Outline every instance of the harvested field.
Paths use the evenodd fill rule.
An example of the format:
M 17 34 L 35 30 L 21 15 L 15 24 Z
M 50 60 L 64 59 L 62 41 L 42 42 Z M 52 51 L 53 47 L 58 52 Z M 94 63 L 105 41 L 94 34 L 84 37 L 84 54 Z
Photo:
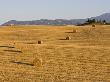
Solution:
M 38 25 L 40 26 L 14 26 L 14 28 L 10 27 L 12 26 L 7 26 L 0 28 L 0 82 L 110 82 L 110 26 L 102 25 L 98 25 L 93 28 L 94 27 L 88 26 L 74 26 L 68 27 L 70 26 L 42 26 Z M 72 38 L 69 40 L 65 40 L 65 36 L 66 38 L 68 36 Z M 43 43 L 39 45 L 37 41 L 43 41 Z M 73 29 L 75 29 L 78 31 L 73 33 Z M 33 66 L 32 62 L 34 62 L 35 63 Z M 41 63 L 38 66 L 37 63 Z M 35 62 L 36 59 L 36 63 Z

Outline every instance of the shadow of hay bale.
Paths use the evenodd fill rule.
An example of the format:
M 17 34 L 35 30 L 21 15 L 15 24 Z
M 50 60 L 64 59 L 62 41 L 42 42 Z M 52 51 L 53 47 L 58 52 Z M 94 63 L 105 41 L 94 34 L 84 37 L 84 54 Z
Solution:
M 61 40 L 67 40 L 65 39 L 58 39 Z
M 0 47 L 7 48 L 14 48 L 16 47 L 10 46 L 0 46 Z
M 61 40 L 71 40 L 71 37 L 68 36 L 64 39 L 58 39 Z
M 74 33 L 72 32 L 64 32 L 67 33 Z
M 22 53 L 22 51 L 16 50 L 5 50 L 3 51 L 11 52 Z
M 30 42 L 28 43 L 25 44 L 35 44 L 37 43 Z
M 69 32 L 64 32 L 67 33 L 77 33 L 77 30 L 73 29 L 73 31 Z
M 34 65 L 26 62 L 16 61 L 10 61 L 10 62 L 18 64 L 27 65 L 32 66 Z

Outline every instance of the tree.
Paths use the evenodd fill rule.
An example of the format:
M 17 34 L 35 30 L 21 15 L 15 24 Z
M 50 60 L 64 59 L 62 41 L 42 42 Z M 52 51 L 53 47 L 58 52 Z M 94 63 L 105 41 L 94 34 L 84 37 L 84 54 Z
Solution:
M 106 24 L 106 20 L 103 20 L 102 23 L 105 24 Z
M 85 22 L 88 24 L 96 23 L 96 20 L 94 19 L 89 19 Z

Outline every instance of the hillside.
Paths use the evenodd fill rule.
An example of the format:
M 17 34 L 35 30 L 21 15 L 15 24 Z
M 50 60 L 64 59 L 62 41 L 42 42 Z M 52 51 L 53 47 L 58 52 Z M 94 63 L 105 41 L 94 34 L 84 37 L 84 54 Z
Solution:
M 110 13 L 106 13 L 99 16 L 93 17 L 91 17 L 91 19 L 102 20 L 107 20 L 105 21 L 110 22 Z
M 51 20 L 45 19 L 40 19 L 42 20 L 37 20 L 33 21 L 35 20 L 31 21 L 20 21 L 12 20 L 7 22 L 1 25 L 3 25 L 4 26 L 13 24 L 14 25 L 74 25 L 86 23 L 84 22 L 88 20 L 86 19 L 70 19 L 72 20 L 60 19 Z M 110 13 L 105 13 L 105 14 L 98 16 L 89 18 L 91 19 L 102 20 L 106 20 L 109 24 L 110 20 Z
M 83 27 L 77 26 L 43 26 L 37 25 L 39 26 L 3 26 L 3 28 L 0 28 L 0 82 L 110 82 L 110 26 L 106 26 L 102 25 L 94 27 L 94 28 L 90 26 L 81 26 Z M 44 41 L 43 42 L 42 44 L 37 44 L 38 40 Z M 70 40 L 66 40 L 67 35 L 68 36 L 72 38 Z
M 12 20 L 7 22 L 3 24 L 2 25 L 2 26 L 11 25 L 11 24 L 16 25 L 73 25 L 81 23 L 83 23 L 87 20 L 81 19 L 74 19 L 70 20 L 62 19 L 51 20 L 45 19 L 40 19 L 42 20 L 28 21 L 20 21 Z

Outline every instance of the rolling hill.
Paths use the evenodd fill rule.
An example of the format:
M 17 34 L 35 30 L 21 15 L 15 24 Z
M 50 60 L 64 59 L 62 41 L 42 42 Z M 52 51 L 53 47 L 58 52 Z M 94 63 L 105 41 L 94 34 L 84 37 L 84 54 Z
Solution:
M 86 19 L 73 19 L 69 20 L 63 19 L 58 19 L 52 20 L 44 19 L 29 21 L 23 21 L 11 20 L 3 24 L 2 25 L 2 26 L 11 25 L 11 24 L 16 25 L 74 25 L 81 24 L 85 23 L 85 22 L 88 18 Z M 89 18 L 89 19 L 103 20 L 107 20 L 105 21 L 109 23 L 110 21 L 110 13 L 105 13 L 99 16 Z

